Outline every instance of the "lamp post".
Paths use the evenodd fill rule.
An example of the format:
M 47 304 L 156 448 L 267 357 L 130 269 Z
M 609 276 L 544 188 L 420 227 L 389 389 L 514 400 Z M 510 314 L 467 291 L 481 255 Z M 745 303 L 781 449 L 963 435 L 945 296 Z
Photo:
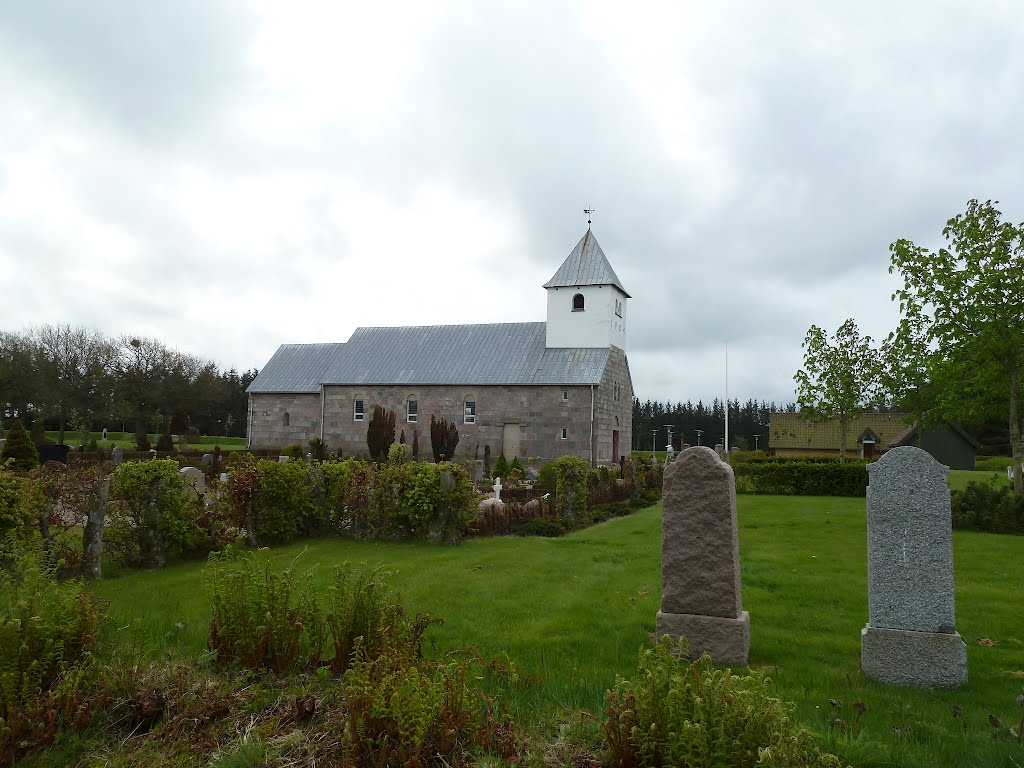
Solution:
M 758 449 L 758 440 L 760 436 L 759 434 L 755 434 L 753 435 L 752 435 L 755 441 L 755 451 L 759 450 Z
M 699 447 L 701 444 L 701 437 L 704 431 L 700 429 L 696 429 L 695 431 L 697 435 L 697 443 Z
M 656 451 L 656 439 L 658 431 L 657 429 L 652 429 L 652 456 Z

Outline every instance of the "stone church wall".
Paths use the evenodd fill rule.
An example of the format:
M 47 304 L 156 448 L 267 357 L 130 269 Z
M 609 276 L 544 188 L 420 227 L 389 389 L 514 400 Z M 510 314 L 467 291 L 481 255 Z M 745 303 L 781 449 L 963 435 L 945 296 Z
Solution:
M 280 448 L 292 444 L 299 444 L 305 447 L 310 439 L 319 436 L 320 424 L 320 393 L 283 394 L 253 393 L 250 402 L 250 447 L 256 449 Z
M 396 440 L 404 430 L 407 444 L 412 445 L 414 432 L 418 429 L 420 459 L 431 459 L 430 415 L 456 423 L 461 437 L 457 451 L 459 459 L 483 458 L 485 445 L 490 445 L 493 462 L 503 450 L 510 461 L 514 454 L 524 461 L 530 456 L 547 461 L 568 454 L 591 459 L 591 386 L 365 386 L 331 385 L 324 387 L 324 439 L 329 451 L 341 450 L 344 456 L 367 454 L 366 432 L 375 406 L 380 405 L 396 413 Z M 252 395 L 250 439 L 251 448 L 279 448 L 289 444 L 307 445 L 310 440 L 321 435 L 321 394 L 275 394 L 257 393 Z M 632 395 L 625 355 L 614 347 L 604 380 L 594 391 L 596 463 L 612 463 L 612 430 L 619 430 L 619 454 L 629 455 L 631 435 Z M 477 403 L 475 423 L 464 423 L 464 405 L 467 400 Z M 418 401 L 418 422 L 407 421 L 407 401 Z M 354 402 L 363 400 L 363 421 L 355 421 Z M 567 438 L 560 437 L 564 426 Z

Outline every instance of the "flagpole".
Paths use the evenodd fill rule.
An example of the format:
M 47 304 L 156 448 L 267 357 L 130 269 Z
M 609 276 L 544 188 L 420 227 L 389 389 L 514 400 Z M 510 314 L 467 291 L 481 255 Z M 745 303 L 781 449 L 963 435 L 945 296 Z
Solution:
M 724 447 L 727 457 L 729 453 L 729 405 L 728 382 L 728 344 L 726 341 L 725 348 L 725 445 Z

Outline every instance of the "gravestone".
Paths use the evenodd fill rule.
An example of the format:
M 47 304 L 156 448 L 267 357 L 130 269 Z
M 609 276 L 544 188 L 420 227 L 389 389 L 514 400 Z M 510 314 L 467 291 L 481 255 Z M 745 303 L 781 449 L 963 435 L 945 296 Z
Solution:
M 947 478 L 949 470 L 920 448 L 908 446 L 892 449 L 868 467 L 867 516 L 869 621 L 862 631 L 862 669 L 865 675 L 882 683 L 925 688 L 953 688 L 967 683 L 966 646 L 955 628 L 950 496 Z
M 491 497 L 481 501 L 479 505 L 479 510 L 481 514 L 492 513 L 500 513 L 504 511 L 505 505 L 500 499 Z
M 710 448 L 698 445 L 681 452 L 678 458 L 666 467 L 663 482 L 662 595 L 661 609 L 657 614 L 656 637 L 685 635 L 690 653 L 695 658 L 706 651 L 716 663 L 747 664 L 749 653 L 749 615 L 741 606 L 738 534 L 733 469 Z
M 482 481 L 484 474 L 483 460 L 475 459 L 473 465 L 473 480 L 474 484 L 478 484 Z
M 205 474 L 198 468 L 189 466 L 182 468 L 179 472 L 180 476 L 192 486 L 198 493 L 203 494 L 206 492 L 206 481 Z
M 111 458 L 114 464 L 120 464 L 124 462 L 124 449 L 120 446 L 114 446 L 111 453 Z
M 214 462 L 213 454 L 206 453 L 202 455 L 201 459 L 201 463 L 205 466 L 212 466 Z

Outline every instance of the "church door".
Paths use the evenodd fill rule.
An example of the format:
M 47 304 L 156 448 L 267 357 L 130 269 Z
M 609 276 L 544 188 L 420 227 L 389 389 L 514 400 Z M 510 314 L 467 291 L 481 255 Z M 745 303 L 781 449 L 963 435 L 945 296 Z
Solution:
M 518 422 L 516 423 L 507 423 L 503 425 L 502 446 L 501 451 L 505 456 L 507 460 L 511 461 L 513 457 L 519 456 L 520 446 L 520 426 Z

